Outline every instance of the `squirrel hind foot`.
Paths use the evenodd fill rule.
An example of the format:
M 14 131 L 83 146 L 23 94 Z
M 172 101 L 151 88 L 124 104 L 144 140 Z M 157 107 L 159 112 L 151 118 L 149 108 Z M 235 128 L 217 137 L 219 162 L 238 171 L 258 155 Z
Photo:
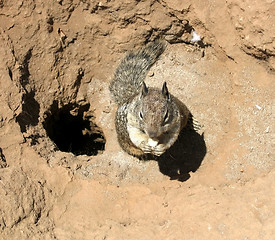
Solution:
M 197 132 L 201 130 L 204 126 L 201 124 L 200 123 L 194 116 L 190 113 L 188 117 L 187 126 L 185 126 L 189 129 L 193 130 Z

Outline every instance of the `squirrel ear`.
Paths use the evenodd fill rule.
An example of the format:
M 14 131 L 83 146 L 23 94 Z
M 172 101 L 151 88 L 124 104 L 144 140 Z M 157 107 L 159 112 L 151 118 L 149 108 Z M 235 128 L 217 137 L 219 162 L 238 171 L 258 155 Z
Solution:
M 163 85 L 162 90 L 162 94 L 168 98 L 169 99 L 170 99 L 170 95 L 168 90 L 166 82 L 164 82 Z
M 148 88 L 143 80 L 142 85 L 141 96 L 146 96 L 148 92 Z

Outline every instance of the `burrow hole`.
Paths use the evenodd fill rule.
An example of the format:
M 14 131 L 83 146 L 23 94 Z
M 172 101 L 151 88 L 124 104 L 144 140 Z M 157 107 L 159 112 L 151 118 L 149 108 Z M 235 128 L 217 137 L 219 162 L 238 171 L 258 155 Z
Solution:
M 89 110 L 90 104 L 86 104 L 82 106 L 77 105 L 73 104 L 69 104 L 59 108 L 56 100 L 52 105 L 50 109 L 46 114 L 45 121 L 42 123 L 49 137 L 56 145 L 59 150 L 65 152 L 71 152 L 76 156 L 80 155 L 84 155 L 93 156 L 103 152 L 105 148 L 105 140 L 104 135 L 102 131 L 94 122 L 94 117 Z

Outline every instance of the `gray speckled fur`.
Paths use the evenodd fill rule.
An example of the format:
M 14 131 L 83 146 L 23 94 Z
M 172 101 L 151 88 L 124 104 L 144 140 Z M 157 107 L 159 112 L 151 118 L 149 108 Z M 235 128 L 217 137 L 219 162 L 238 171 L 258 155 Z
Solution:
M 119 106 L 126 102 L 131 98 L 137 94 L 138 94 L 142 84 L 151 66 L 157 61 L 158 57 L 162 54 L 166 47 L 165 41 L 158 40 L 148 44 L 143 48 L 137 51 L 133 51 L 128 53 L 121 62 L 117 68 L 115 72 L 114 77 L 110 84 L 110 91 L 113 95 L 114 99 Z

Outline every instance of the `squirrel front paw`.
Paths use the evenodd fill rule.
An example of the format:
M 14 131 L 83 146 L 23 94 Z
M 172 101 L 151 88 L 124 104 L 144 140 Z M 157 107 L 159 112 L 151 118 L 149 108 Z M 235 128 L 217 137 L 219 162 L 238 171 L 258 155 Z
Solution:
M 148 153 L 148 154 L 152 153 L 152 149 L 148 144 L 147 142 L 143 141 L 142 141 L 139 146 L 139 147 L 144 153 Z
M 163 154 L 166 150 L 166 148 L 164 144 L 158 144 L 153 150 L 153 154 L 157 156 L 159 156 Z
M 153 144 L 154 146 L 153 145 L 152 147 L 152 143 L 148 141 L 149 142 L 142 141 L 139 147 L 141 148 L 144 153 L 151 154 L 158 156 L 162 155 L 166 150 L 165 146 L 164 144 L 160 144 L 154 145 L 155 143 Z

